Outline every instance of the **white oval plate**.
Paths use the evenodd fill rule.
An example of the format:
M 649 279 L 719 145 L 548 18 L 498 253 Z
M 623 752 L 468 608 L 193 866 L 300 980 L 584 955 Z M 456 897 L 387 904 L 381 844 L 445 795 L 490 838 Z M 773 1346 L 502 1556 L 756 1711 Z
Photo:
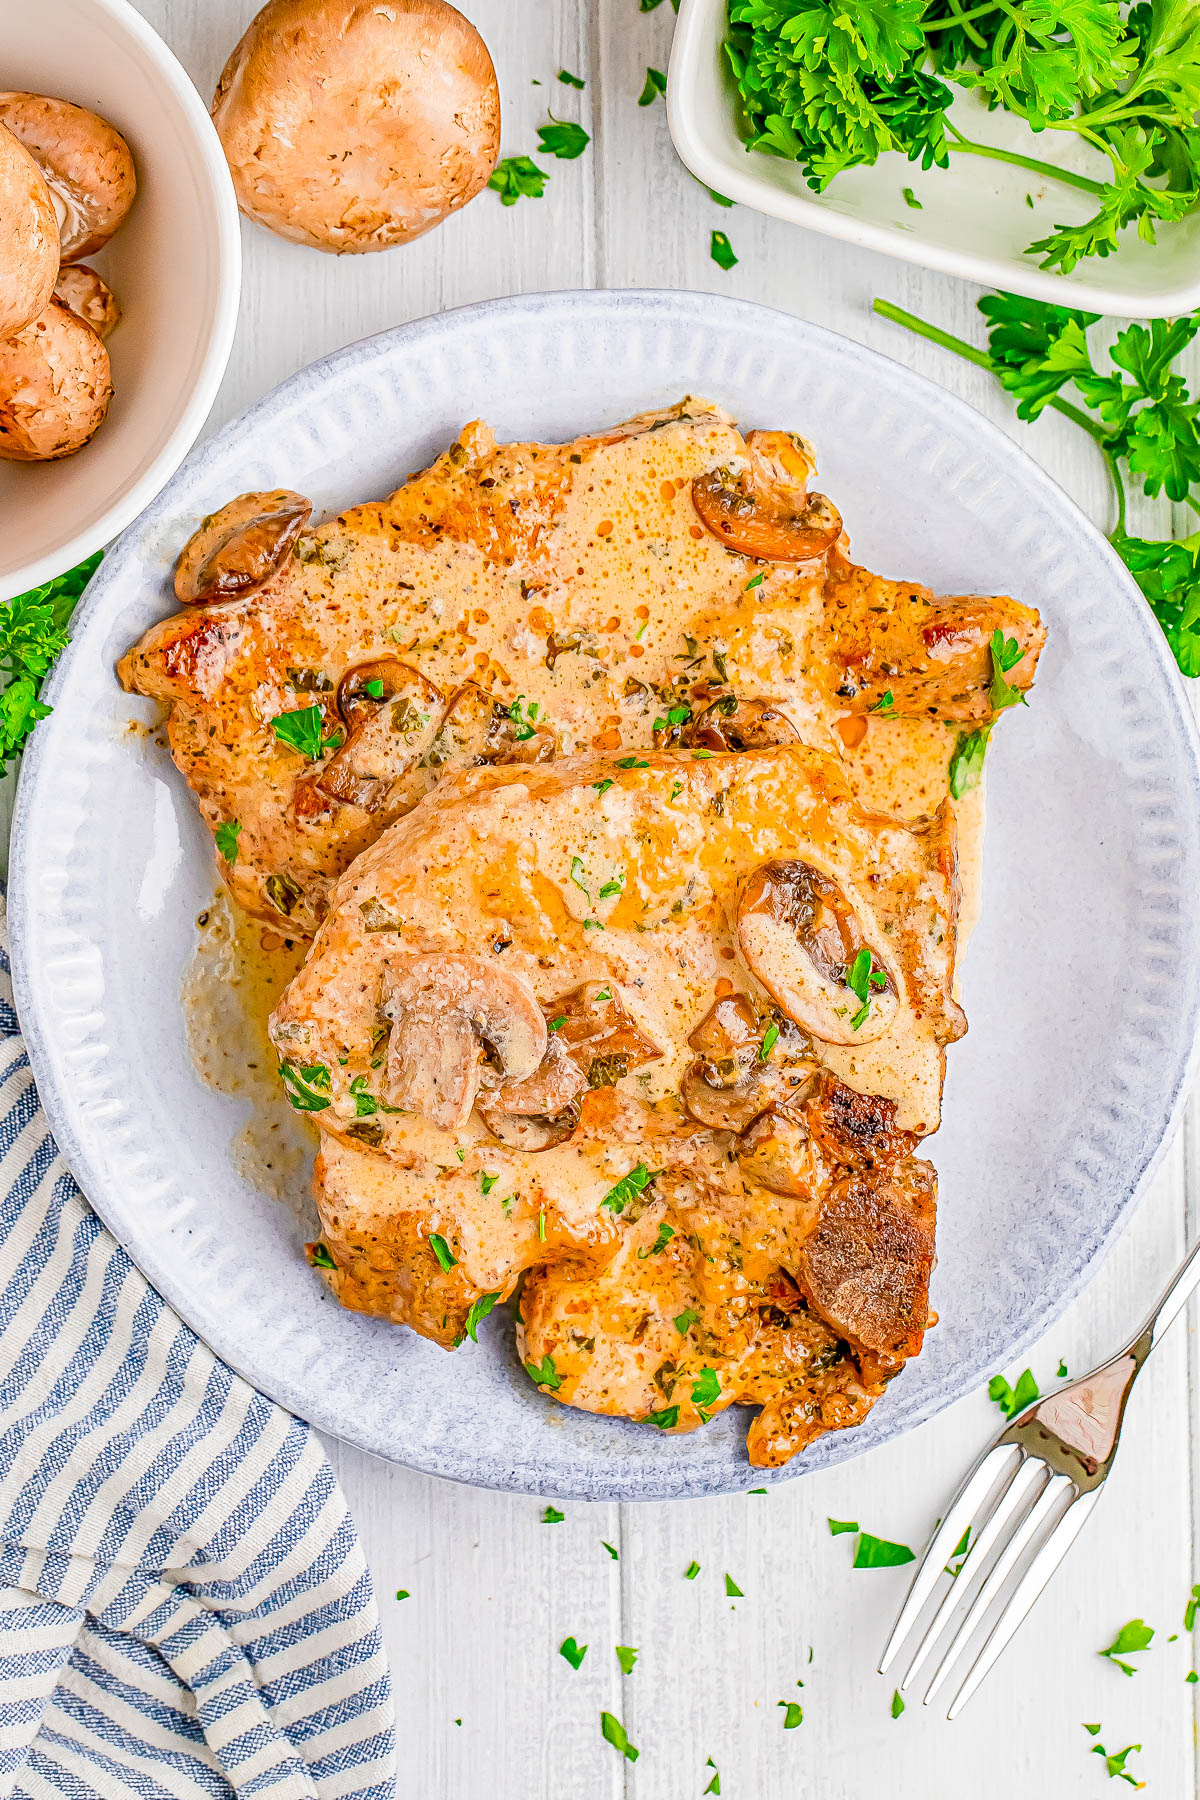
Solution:
M 885 573 L 916 576 L 943 591 L 1008 591 L 1041 608 L 1051 632 L 1030 707 L 1004 721 L 989 752 L 990 822 L 983 918 L 963 969 L 970 1035 L 952 1050 L 943 1129 L 930 1146 L 941 1175 L 936 1331 L 859 1430 L 823 1438 L 783 1476 L 848 1458 L 923 1421 L 1008 1361 L 1076 1294 L 1133 1205 L 1181 1111 L 1200 1007 L 1200 764 L 1184 693 L 1156 624 L 1110 548 L 1065 495 L 996 428 L 922 377 L 831 334 L 761 307 L 697 293 L 606 292 L 539 295 L 469 307 L 356 344 L 295 375 L 199 449 L 101 567 L 49 692 L 54 715 L 35 732 L 18 791 L 10 907 L 20 1012 L 43 1101 L 63 1151 L 98 1211 L 167 1300 L 236 1370 L 316 1425 L 383 1456 L 454 1479 L 553 1496 L 657 1498 L 736 1491 L 765 1479 L 747 1464 L 740 1408 L 685 1438 L 558 1407 L 520 1373 L 503 1317 L 452 1357 L 409 1332 L 339 1310 L 303 1261 L 298 1213 L 249 1185 L 232 1152 L 247 1106 L 203 1086 L 189 1056 L 179 990 L 215 880 L 209 837 L 166 754 L 128 724 L 146 710 L 119 691 L 112 665 L 171 606 L 170 563 L 199 516 L 246 488 L 297 487 L 326 510 L 384 492 L 431 459 L 477 414 L 505 438 L 568 438 L 694 391 L 721 401 L 746 425 L 786 425 L 811 436 L 860 560 Z

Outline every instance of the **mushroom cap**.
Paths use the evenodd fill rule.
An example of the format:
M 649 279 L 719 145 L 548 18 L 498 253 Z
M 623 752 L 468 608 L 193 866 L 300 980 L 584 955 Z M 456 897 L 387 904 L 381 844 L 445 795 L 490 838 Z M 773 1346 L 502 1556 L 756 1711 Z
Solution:
M 229 57 L 214 97 L 212 114 L 229 163 L 241 211 L 280 235 L 325 251 L 356 252 L 382 249 L 417 238 L 475 197 L 493 172 L 499 147 L 500 113 L 496 76 L 488 50 L 475 28 L 446 0 L 390 0 L 386 6 L 354 0 L 268 0 Z
M 71 263 L 94 253 L 105 245 L 125 219 L 136 193 L 136 175 L 130 147 L 120 132 L 96 114 L 69 101 L 24 92 L 0 91 L 0 121 L 19 139 L 39 167 L 49 189 L 58 223 L 62 262 Z
M 70 455 L 87 443 L 104 419 L 112 393 L 108 353 L 97 334 L 64 303 L 54 297 L 38 318 L 0 343 L 0 460 L 47 461 Z
M 13 134 L 0 125 L 0 338 L 6 338 L 26 326 L 44 310 L 51 297 L 59 266 L 59 248 L 57 223 L 50 193 L 35 160 Z
M 244 597 L 264 586 L 282 565 L 312 511 L 312 500 L 288 490 L 243 493 L 204 519 L 183 547 L 176 564 L 174 583 L 175 596 L 184 604 L 210 603 Z
M 105 341 L 120 321 L 122 310 L 112 291 L 100 275 L 87 265 L 76 263 L 61 267 L 54 289 L 55 296 L 88 324 Z
M 387 1057 L 387 1089 L 391 1104 L 416 1112 L 441 1129 L 460 1129 L 470 1115 L 479 1089 L 482 1053 L 488 1049 L 502 1077 L 515 1083 L 530 1077 L 540 1064 L 547 1048 L 547 1025 L 534 993 L 524 978 L 482 957 L 451 953 L 411 955 L 389 961 L 381 1014 L 392 1022 Z

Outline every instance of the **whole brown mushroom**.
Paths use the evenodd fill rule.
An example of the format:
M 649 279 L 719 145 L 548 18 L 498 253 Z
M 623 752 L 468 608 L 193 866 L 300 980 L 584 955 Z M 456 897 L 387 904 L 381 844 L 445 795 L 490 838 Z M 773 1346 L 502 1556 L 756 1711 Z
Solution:
M 351 0 L 269 0 L 251 24 L 226 64 L 211 109 L 228 160 L 241 210 L 254 221 L 290 239 L 332 252 L 365 252 L 404 243 L 431 229 L 474 197 L 486 183 L 498 155 L 500 121 L 498 87 L 489 52 L 475 28 L 446 0 L 390 0 L 387 5 Z
M 0 459 L 30 462 L 52 460 L 70 455 L 87 443 L 104 419 L 112 393 L 108 355 L 98 335 L 63 302 L 53 297 L 42 313 L 22 330 L 0 341 Z
M 112 291 L 97 271 L 84 264 L 70 264 L 61 268 L 54 289 L 55 296 L 91 327 L 105 341 L 121 320 L 121 308 Z
M 136 177 L 132 155 L 125 139 L 112 125 L 91 111 L 66 100 L 24 92 L 0 91 L 0 121 L 23 145 L 40 170 L 49 189 L 57 221 L 62 263 L 75 262 L 101 249 L 121 225 L 136 195 Z
M 57 223 L 50 193 L 34 159 L 10 132 L 0 125 L 0 339 L 20 331 L 43 311 L 51 296 L 60 264 Z

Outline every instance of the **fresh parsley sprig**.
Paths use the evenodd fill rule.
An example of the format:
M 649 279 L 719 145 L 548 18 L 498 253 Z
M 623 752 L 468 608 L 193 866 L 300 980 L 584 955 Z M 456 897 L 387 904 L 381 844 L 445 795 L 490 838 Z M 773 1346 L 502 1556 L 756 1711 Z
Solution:
M 1099 317 L 999 292 L 978 302 L 988 326 L 988 348 L 983 350 L 879 298 L 874 311 L 992 373 L 1016 400 L 1018 417 L 1029 422 L 1051 408 L 1086 432 L 1103 455 L 1113 484 L 1116 518 L 1109 537 L 1157 618 L 1183 674 L 1200 677 L 1200 531 L 1178 540 L 1154 540 L 1131 535 L 1127 527 L 1129 477 L 1152 499 L 1162 494 L 1200 514 L 1200 405 L 1174 364 L 1200 331 L 1200 316 L 1133 323 L 1119 332 L 1108 354 L 1109 367 L 1099 367 L 1087 334 Z M 978 732 L 959 740 L 960 780 L 982 759 L 987 737 Z M 1007 668 L 994 658 L 993 704 Z
M 81 595 L 101 559 L 100 551 L 76 567 L 0 607 L 0 771 L 19 755 L 36 723 L 52 711 L 39 698 L 44 680 L 69 640 L 68 626 Z

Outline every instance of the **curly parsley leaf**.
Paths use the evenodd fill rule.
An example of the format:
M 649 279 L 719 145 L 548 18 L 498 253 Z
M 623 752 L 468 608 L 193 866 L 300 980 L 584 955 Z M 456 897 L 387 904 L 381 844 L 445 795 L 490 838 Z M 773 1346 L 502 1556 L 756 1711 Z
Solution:
M 217 825 L 214 835 L 217 851 L 231 866 L 236 863 L 238 855 L 238 841 L 242 828 L 240 821 L 234 820 L 226 820 Z
M 99 551 L 83 563 L 0 606 L 0 679 L 5 684 L 0 695 L 0 771 L 19 755 L 35 725 L 52 711 L 39 699 L 42 683 L 69 640 L 68 626 L 77 603 L 102 558 Z
M 279 1065 L 279 1073 L 291 1105 L 298 1111 L 311 1112 L 324 1110 L 331 1105 L 331 1076 L 329 1068 L 323 1064 L 299 1065 L 285 1059 Z
M 988 1383 L 988 1397 L 999 1406 L 1005 1418 L 1011 1420 L 1023 1413 L 1040 1398 L 1038 1385 L 1030 1370 L 1026 1369 L 1021 1373 L 1014 1389 L 1003 1375 L 995 1375 Z
M 277 741 L 297 751 L 311 761 L 319 759 L 325 751 L 338 748 L 343 741 L 342 733 L 336 729 L 326 734 L 324 712 L 318 704 L 307 708 L 297 709 L 277 715 L 271 720 L 271 729 Z

